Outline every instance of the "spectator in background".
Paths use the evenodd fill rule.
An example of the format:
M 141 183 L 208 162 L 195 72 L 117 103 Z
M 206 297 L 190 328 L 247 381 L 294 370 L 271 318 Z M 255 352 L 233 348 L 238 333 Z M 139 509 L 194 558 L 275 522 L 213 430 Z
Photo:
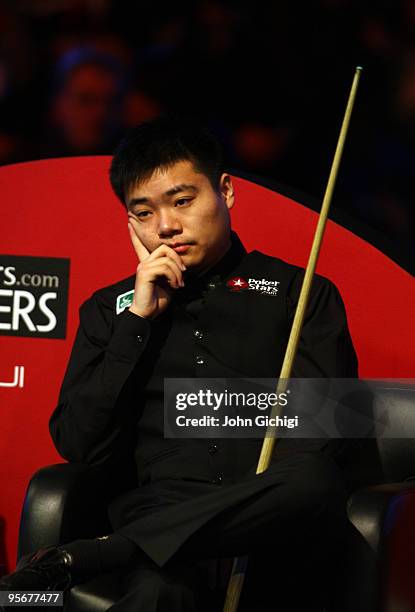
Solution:
M 57 67 L 58 88 L 52 100 L 48 119 L 49 125 L 49 137 L 44 154 L 48 156 L 98 154 L 110 154 L 121 129 L 121 109 L 127 86 L 127 76 L 124 67 L 113 57 L 91 48 L 75 48 L 63 56 Z

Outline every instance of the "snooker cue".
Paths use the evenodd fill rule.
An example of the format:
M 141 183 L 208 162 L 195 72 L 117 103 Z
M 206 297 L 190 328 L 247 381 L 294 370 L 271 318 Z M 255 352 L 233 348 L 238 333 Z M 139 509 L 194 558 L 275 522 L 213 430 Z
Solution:
M 278 394 L 286 391 L 296 354 L 316 266 L 325 229 L 331 202 L 348 129 L 362 69 L 361 65 L 357 66 L 355 72 L 338 140 L 321 209 L 307 265 L 285 354 L 276 391 Z M 248 556 L 234 558 L 232 570 L 228 585 L 223 612 L 236 612 L 240 597 L 248 561 Z M 275 432 L 277 427 L 268 426 L 265 435 L 257 467 L 256 474 L 264 472 L 269 467 L 276 440 Z M 281 415 L 281 408 L 276 404 L 271 412 L 271 418 Z

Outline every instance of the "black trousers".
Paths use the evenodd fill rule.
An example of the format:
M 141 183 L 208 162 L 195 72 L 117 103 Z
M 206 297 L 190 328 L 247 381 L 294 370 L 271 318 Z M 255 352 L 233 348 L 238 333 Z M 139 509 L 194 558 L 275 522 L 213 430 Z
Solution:
M 110 608 L 111 612 L 199 612 L 220 610 L 224 594 L 209 588 L 205 560 L 248 555 L 248 565 L 239 608 L 240 612 L 274 611 L 283 612 L 310 612 L 333 609 L 334 586 L 348 527 L 346 508 L 347 495 L 340 470 L 331 458 L 320 453 L 298 453 L 294 455 L 275 457 L 269 469 L 268 486 L 247 498 L 235 508 L 225 510 L 203 526 L 189 538 L 162 569 L 139 553 L 126 570 L 124 585 L 125 595 Z

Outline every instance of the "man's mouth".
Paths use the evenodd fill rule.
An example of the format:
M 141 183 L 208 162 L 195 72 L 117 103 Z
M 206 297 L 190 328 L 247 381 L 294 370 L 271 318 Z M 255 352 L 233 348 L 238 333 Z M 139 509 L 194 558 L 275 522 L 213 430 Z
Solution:
M 186 253 L 188 249 L 192 246 L 190 243 L 173 243 L 169 245 L 167 245 L 171 248 L 176 252 L 180 254 L 182 254 Z
M 187 244 L 183 244 L 185 245 L 179 245 L 173 248 L 177 253 L 182 254 L 186 253 L 188 249 L 189 249 L 191 245 Z

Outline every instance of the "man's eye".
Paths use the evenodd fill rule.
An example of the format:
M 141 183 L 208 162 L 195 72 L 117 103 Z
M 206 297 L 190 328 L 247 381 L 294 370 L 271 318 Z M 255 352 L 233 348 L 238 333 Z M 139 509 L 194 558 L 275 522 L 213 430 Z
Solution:
M 181 206 L 186 204 L 190 202 L 191 200 L 191 198 L 181 198 L 175 202 L 176 205 Z
M 138 211 L 138 212 L 134 214 L 139 218 L 145 218 L 152 213 L 149 212 L 151 211 Z

